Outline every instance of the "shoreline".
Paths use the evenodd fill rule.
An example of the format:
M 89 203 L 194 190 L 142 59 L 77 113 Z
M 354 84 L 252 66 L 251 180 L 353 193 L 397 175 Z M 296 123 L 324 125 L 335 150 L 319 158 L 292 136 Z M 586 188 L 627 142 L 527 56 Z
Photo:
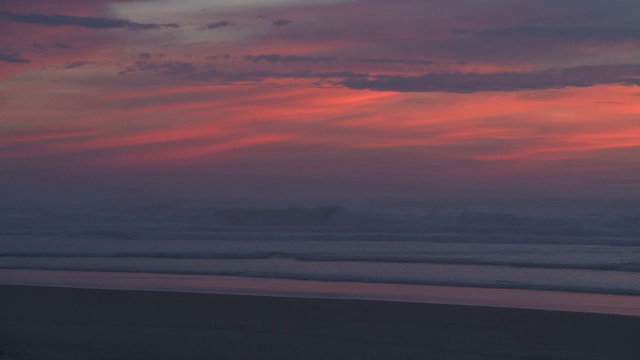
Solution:
M 430 358 L 467 360 L 478 359 L 601 359 L 636 360 L 640 352 L 637 336 L 640 331 L 640 318 L 630 316 L 476 306 L 432 304 L 367 300 L 327 299 L 128 290 L 112 290 L 0 285 L 0 296 L 4 305 L 0 308 L 0 359 L 173 359 L 178 358 L 201 359 L 387 359 L 391 358 L 414 359 Z
M 324 299 L 367 300 L 431 304 L 459 305 L 544 310 L 623 315 L 640 317 L 640 296 L 538 290 L 397 284 L 348 282 L 335 281 L 335 282 L 207 275 L 195 275 L 140 273 L 100 272 L 33 270 L 14 270 L 0 269 L 0 285 L 16 285 L 114 290 L 153 291 L 212 294 L 243 295 Z

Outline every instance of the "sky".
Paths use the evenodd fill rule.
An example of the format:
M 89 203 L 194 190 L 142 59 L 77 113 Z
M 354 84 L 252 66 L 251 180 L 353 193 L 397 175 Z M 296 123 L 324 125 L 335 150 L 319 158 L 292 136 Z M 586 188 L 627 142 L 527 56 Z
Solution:
M 43 198 L 201 199 L 244 198 L 339 202 L 346 199 L 426 199 L 436 197 L 638 197 L 640 191 L 640 3 L 635 0 L 20 0 L 0 2 L 0 196 L 9 201 Z

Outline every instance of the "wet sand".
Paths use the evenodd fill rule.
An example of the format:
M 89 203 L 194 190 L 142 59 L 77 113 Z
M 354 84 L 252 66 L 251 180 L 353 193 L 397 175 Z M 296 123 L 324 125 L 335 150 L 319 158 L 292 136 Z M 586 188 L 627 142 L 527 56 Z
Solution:
M 150 291 L 80 289 L 0 285 L 0 358 L 6 359 L 358 359 L 640 359 L 640 317 L 617 315 L 475 306 L 432 304 L 363 300 L 347 300 L 187 293 Z
M 370 283 L 339 281 L 324 281 L 209 275 L 71 271 L 49 270 L 0 269 L 0 285 L 18 285 L 97 289 L 155 291 L 285 297 L 372 300 L 396 302 L 412 302 L 434 304 L 463 305 L 598 313 L 640 316 L 640 295 L 620 295 L 541 290 L 498 288 L 488 288 L 410 284 Z

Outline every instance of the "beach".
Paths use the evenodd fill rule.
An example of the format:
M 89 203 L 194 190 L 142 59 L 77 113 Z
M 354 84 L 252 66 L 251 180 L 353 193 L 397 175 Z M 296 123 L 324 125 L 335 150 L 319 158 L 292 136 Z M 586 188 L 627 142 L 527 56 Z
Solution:
M 0 289 L 0 359 L 333 359 L 637 359 L 640 353 L 637 336 L 640 332 L 640 317 L 619 315 L 477 306 L 343 299 L 302 298 L 150 291 L 86 289 L 52 287 L 2 285 Z

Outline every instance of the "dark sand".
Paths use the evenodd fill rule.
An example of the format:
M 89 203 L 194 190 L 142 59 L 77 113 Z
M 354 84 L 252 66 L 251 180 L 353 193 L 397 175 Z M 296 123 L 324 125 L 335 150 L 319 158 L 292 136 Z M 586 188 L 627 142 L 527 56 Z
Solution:
M 640 359 L 640 317 L 552 311 L 356 300 L 338 300 L 135 291 L 76 289 L 18 286 L 0 286 L 0 359 L 307 359 L 604 359 L 609 360 Z

